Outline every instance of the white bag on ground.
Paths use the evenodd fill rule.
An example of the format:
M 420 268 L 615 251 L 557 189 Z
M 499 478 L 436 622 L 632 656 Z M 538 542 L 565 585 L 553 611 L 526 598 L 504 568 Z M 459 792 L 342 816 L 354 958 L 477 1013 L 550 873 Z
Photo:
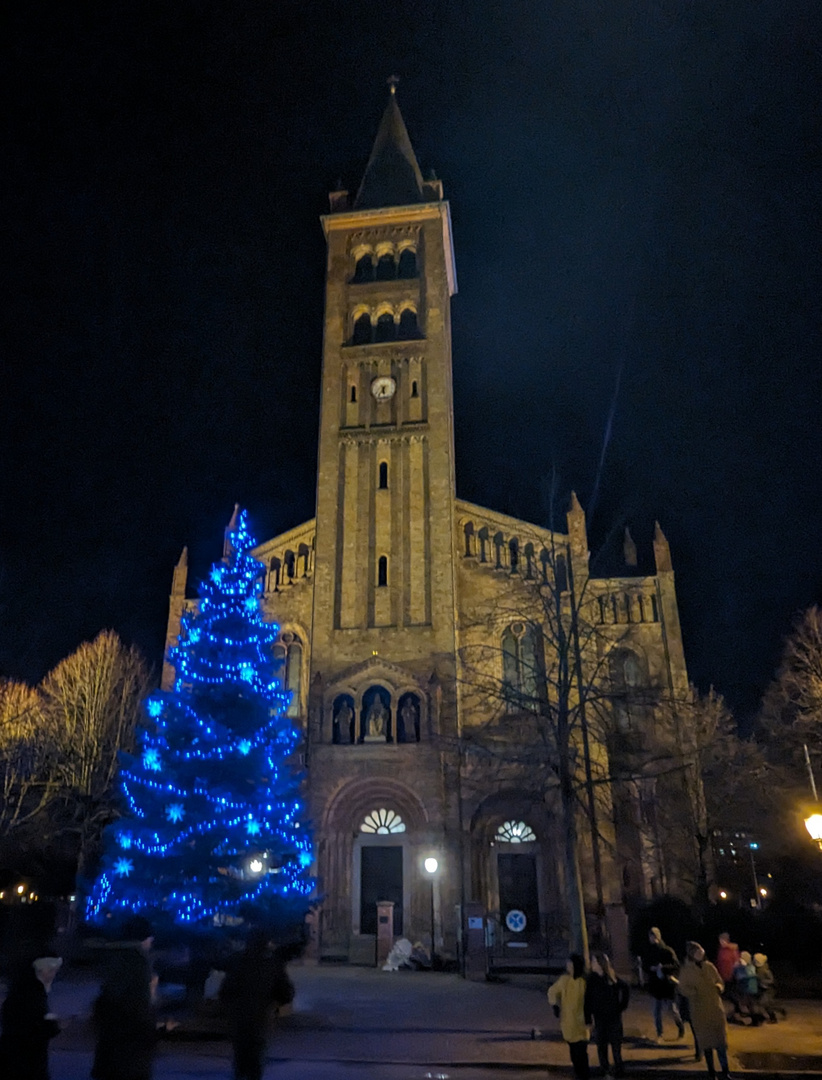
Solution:
M 411 942 L 405 938 L 399 938 L 394 944 L 383 966 L 382 970 L 387 971 L 397 971 L 402 967 L 407 966 L 413 949 Z

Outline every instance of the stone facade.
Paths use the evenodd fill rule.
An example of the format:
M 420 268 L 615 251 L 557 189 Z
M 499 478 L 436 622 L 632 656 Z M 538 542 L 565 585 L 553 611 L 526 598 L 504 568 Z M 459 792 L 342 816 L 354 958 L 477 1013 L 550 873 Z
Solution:
M 579 673 L 568 699 L 576 717 L 586 697 L 585 746 L 580 723 L 570 739 L 581 793 L 596 791 L 595 803 L 579 813 L 581 875 L 587 906 L 593 914 L 667 890 L 688 892 L 687 874 L 675 874 L 652 827 L 653 777 L 647 773 L 622 719 L 661 740 L 672 755 L 683 753 L 683 735 L 655 722 L 658 701 L 686 700 L 688 685 L 669 548 L 658 526 L 654 542 L 656 573 L 639 577 L 628 538 L 624 574 L 591 578 L 584 513 L 574 497 L 564 531 L 550 531 L 455 498 L 450 304 L 457 287 L 449 208 L 438 182 L 423 182 L 393 92 L 359 193 L 334 192 L 323 225 L 328 245 L 316 518 L 260 545 L 256 553 L 266 568 L 265 609 L 281 628 L 283 676 L 294 693 L 291 712 L 302 723 L 322 901 L 318 948 L 326 957 L 373 958 L 376 899 L 395 900 L 395 932 L 427 941 L 433 924 L 436 948 L 452 955 L 457 950 L 460 905 L 477 900 L 502 921 L 512 906 L 526 912 L 527 930 L 518 941 L 561 940 L 567 924 L 560 819 L 548 729 L 562 679 L 562 649 L 578 649 Z M 167 644 L 174 642 L 186 597 L 185 553 L 174 573 Z M 623 753 L 630 766 L 615 783 L 613 759 Z M 439 862 L 433 878 L 423 868 L 428 856 Z M 589 813 L 597 814 L 596 852 Z

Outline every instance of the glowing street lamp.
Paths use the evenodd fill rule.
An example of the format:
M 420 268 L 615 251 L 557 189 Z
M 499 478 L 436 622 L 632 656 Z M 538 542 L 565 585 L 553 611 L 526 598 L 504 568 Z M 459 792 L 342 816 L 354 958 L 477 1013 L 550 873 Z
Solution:
M 439 869 L 439 863 L 436 857 L 428 856 L 423 863 L 423 867 L 430 879 L 430 922 L 431 944 L 431 954 L 432 968 L 434 967 L 435 953 L 435 912 L 434 889 L 435 879 Z
M 260 858 L 252 858 L 248 864 L 250 872 L 254 874 L 261 874 L 264 868 L 264 864 Z
M 805 819 L 805 826 L 811 838 L 822 851 L 822 813 L 817 811 Z

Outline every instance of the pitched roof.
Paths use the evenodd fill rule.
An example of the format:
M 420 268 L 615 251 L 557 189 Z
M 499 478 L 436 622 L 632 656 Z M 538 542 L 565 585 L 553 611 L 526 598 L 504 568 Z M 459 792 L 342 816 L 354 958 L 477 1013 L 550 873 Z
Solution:
M 426 201 L 422 176 L 396 98 L 395 89 L 392 85 L 388 102 L 382 118 L 368 163 L 354 203 L 354 209 L 375 209 L 393 206 L 402 206 Z

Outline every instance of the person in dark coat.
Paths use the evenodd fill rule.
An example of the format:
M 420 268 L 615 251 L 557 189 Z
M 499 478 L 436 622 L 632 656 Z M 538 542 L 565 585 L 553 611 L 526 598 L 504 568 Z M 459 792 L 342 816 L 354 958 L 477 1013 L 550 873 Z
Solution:
M 647 988 L 653 1000 L 653 1011 L 657 1040 L 661 1042 L 663 1035 L 663 1009 L 669 1007 L 676 1023 L 678 1038 L 684 1038 L 684 1026 L 675 1000 L 676 976 L 679 969 L 679 962 L 673 949 L 663 942 L 660 930 L 656 927 L 652 927 L 649 933 L 649 944 L 643 957 L 644 966 L 647 973 Z
M 49 1010 L 48 993 L 57 971 L 63 962 L 60 958 L 42 957 L 22 967 L 12 979 L 7 996 L 0 1012 L 2 1031 L 0 1038 L 0 1076 L 16 1080 L 49 1080 L 48 1052 L 50 1040 L 59 1033 L 60 1028 L 56 1016 Z
M 293 992 L 287 993 L 290 984 L 284 967 L 270 951 L 267 933 L 256 928 L 249 934 L 245 950 L 229 964 L 219 997 L 227 1009 L 234 1064 L 234 1080 L 262 1080 L 266 1046 L 266 1030 L 272 1006 L 290 1001 Z
M 584 1002 L 585 1019 L 587 1024 L 593 1022 L 595 1029 L 594 1033 L 600 1066 L 604 1076 L 609 1073 L 609 1046 L 612 1053 L 615 1077 L 624 1077 L 624 1067 L 622 1057 L 622 1047 L 623 1031 L 622 1016 L 629 1002 L 630 991 L 626 982 L 617 976 L 607 954 L 596 952 L 591 956 L 591 971 L 588 977 Z
M 94 1080 L 151 1080 L 156 1032 L 156 1023 L 153 1002 L 154 982 L 146 949 L 126 946 L 119 949 L 112 958 L 108 974 L 93 1007 L 93 1021 L 96 1037 L 94 1060 L 91 1075 Z

